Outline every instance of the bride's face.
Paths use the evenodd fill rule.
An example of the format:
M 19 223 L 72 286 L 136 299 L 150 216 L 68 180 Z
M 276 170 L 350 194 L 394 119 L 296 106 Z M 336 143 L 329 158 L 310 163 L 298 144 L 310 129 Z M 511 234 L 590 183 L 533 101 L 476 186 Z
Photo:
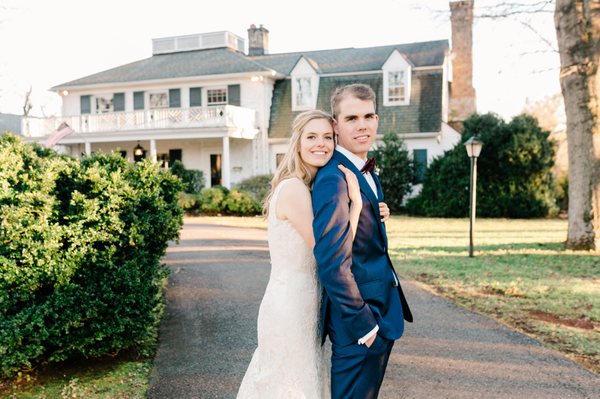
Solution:
M 332 126 L 327 119 L 314 119 L 307 123 L 301 135 L 300 144 L 300 156 L 304 163 L 314 172 L 319 168 L 325 165 L 332 157 L 334 149 L 334 134 Z

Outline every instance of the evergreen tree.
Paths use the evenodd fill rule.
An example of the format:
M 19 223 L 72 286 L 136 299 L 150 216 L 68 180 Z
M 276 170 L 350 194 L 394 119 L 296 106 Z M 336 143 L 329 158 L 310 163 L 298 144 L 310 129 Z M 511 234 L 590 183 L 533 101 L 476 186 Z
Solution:
M 494 114 L 472 115 L 465 123 L 462 142 L 433 162 L 430 166 L 421 192 L 418 197 L 411 199 L 406 206 L 410 214 L 447 217 L 467 217 L 469 205 L 469 161 L 463 143 L 475 134 L 483 140 L 484 146 L 478 161 L 477 206 L 477 215 L 489 217 L 508 217 L 521 218 L 546 216 L 556 211 L 554 182 L 551 170 L 553 165 L 554 149 L 548 138 L 549 132 L 542 130 L 539 126 L 536 119 L 529 115 L 519 115 L 507 124 Z
M 377 148 L 372 151 L 371 156 L 375 158 L 376 164 L 379 169 L 378 175 L 384 195 L 384 200 L 392 211 L 397 211 L 402 207 L 403 201 L 407 194 L 411 193 L 414 174 L 413 162 L 412 162 L 401 138 L 395 132 L 388 132 L 384 134 L 382 146 Z

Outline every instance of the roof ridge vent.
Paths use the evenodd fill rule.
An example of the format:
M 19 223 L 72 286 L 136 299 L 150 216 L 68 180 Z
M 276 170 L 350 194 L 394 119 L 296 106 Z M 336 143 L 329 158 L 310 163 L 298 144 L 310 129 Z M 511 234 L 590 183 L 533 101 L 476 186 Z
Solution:
M 152 39 L 153 55 L 165 54 L 199 50 L 219 48 L 229 48 L 237 51 L 244 52 L 245 44 L 244 39 L 228 31 L 213 32 Z

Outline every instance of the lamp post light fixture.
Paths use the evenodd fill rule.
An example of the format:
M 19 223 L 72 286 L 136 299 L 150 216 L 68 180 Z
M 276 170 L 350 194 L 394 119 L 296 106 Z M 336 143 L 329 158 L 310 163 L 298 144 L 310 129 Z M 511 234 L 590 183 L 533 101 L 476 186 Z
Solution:
M 469 236 L 470 240 L 469 247 L 469 257 L 473 257 L 473 248 L 474 226 L 476 215 L 476 190 L 477 168 L 477 158 L 479 157 L 483 144 L 483 143 L 477 136 L 473 136 L 465 142 L 466 151 L 470 159 L 470 232 Z

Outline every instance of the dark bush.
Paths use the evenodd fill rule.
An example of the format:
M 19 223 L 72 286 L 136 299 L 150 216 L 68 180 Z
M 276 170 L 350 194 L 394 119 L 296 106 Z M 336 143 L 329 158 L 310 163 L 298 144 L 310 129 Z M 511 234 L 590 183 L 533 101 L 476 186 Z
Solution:
M 569 194 L 568 196 L 569 186 L 569 181 L 567 175 L 562 175 L 557 178 L 556 185 L 556 202 L 558 207 L 560 211 L 564 212 L 568 212 Z
M 151 162 L 128 163 L 118 155 L 97 154 L 79 161 L 21 142 L 16 136 L 4 135 L 0 137 L 0 293 L 0 376 L 10 376 L 21 367 L 31 367 L 43 361 L 55 362 L 75 357 L 97 356 L 135 347 L 142 350 L 155 342 L 157 325 L 163 305 L 162 288 L 167 269 L 160 262 L 169 241 L 177 238 L 182 224 L 182 212 L 176 201 L 182 188 L 180 181 Z
M 554 183 L 551 171 L 553 164 L 554 148 L 548 140 L 549 133 L 541 129 L 535 119 L 528 115 L 521 115 L 506 123 L 493 114 L 471 116 L 464 124 L 463 142 L 459 143 L 442 157 L 434 160 L 428 169 L 421 193 L 415 198 L 408 201 L 407 208 L 409 213 L 420 215 L 448 217 L 467 217 L 469 204 L 469 175 L 470 161 L 466 153 L 463 143 L 474 135 L 479 136 L 485 144 L 478 160 L 477 196 L 477 214 L 481 216 L 522 218 L 547 216 L 556 212 Z
M 250 193 L 256 201 L 262 204 L 266 196 L 271 188 L 271 182 L 273 178 L 273 174 L 267 174 L 265 175 L 259 175 L 242 180 L 237 186 L 238 189 Z
M 173 174 L 177 176 L 182 180 L 185 193 L 196 194 L 200 192 L 204 186 L 205 182 L 202 170 L 194 170 L 186 169 L 181 161 L 177 160 L 173 164 L 170 169 Z

